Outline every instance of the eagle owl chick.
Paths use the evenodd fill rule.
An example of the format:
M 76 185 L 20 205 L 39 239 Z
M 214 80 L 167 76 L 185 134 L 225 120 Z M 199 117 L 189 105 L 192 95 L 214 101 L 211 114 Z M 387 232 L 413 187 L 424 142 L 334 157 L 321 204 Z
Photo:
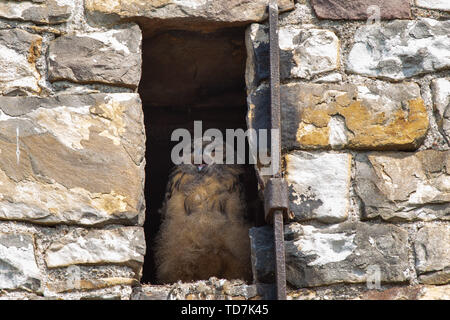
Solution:
M 180 280 L 185 282 L 208 279 L 213 276 L 220 278 L 250 280 L 251 276 L 250 257 L 250 248 L 248 232 L 250 226 L 246 219 L 246 209 L 244 192 L 239 176 L 244 173 L 242 166 L 234 165 L 204 165 L 198 166 L 186 164 L 175 167 L 170 176 L 165 199 L 161 212 L 163 220 L 160 231 L 156 239 L 156 249 L 155 254 L 157 265 L 157 277 L 160 283 L 173 283 Z

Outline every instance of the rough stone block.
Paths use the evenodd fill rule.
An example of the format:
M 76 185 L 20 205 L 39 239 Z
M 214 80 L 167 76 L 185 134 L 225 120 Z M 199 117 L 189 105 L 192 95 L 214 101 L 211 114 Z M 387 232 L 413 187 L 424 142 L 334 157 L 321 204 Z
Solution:
M 77 229 L 60 238 L 53 241 L 45 252 L 45 260 L 48 267 L 51 268 L 65 267 L 73 265 L 86 265 L 116 264 L 127 265 L 139 272 L 144 261 L 144 257 L 146 250 L 144 230 L 140 227 L 121 227 L 121 228 L 102 230 L 95 230 Z
M 450 297 L 450 286 L 419 286 L 415 286 L 399 287 L 395 287 L 382 290 L 372 290 L 365 292 L 357 298 L 359 300 L 426 300 L 448 300 Z
M 372 17 L 377 12 L 372 9 L 373 6 L 379 7 L 380 19 L 409 19 L 411 16 L 410 0 L 311 0 L 312 7 L 319 18 L 323 19 L 342 20 L 366 20 Z
M 54 0 L 32 1 L 22 1 L 4 1 L 0 2 L 0 17 L 13 20 L 30 21 L 39 24 L 56 24 L 65 22 L 70 18 L 74 8 L 74 2 L 71 0 Z
M 290 210 L 294 213 L 296 221 L 312 220 L 316 220 L 327 223 L 334 223 L 346 220 L 348 216 L 349 200 L 349 194 L 351 175 L 351 154 L 304 152 L 296 152 L 286 155 L 287 180 L 289 184 Z
M 439 285 L 446 284 L 450 283 L 450 268 L 446 268 L 446 269 L 438 271 L 428 273 L 420 275 L 418 278 L 420 283 L 422 283 L 428 285 Z
M 57 293 L 61 293 L 77 291 L 81 291 L 95 290 L 107 288 L 117 286 L 134 286 L 138 285 L 138 281 L 136 279 L 119 277 L 114 277 L 112 278 L 83 279 L 76 279 L 72 278 L 66 281 L 55 281 L 47 283 L 47 288 L 51 291 Z
M 450 2 L 447 0 L 416 0 L 416 5 L 419 7 L 430 9 L 435 9 L 447 11 L 450 11 Z
M 354 44 L 348 56 L 347 67 L 348 71 L 355 73 L 374 77 L 400 80 L 422 74 L 430 73 L 450 68 L 450 57 L 448 53 L 450 49 L 450 42 L 447 37 L 450 32 L 450 21 L 440 21 L 432 19 L 420 19 L 413 21 L 395 21 L 382 26 L 377 24 L 360 27 L 356 32 L 354 38 Z
M 11 29 L 9 30 L 0 30 L 0 94 L 5 95 L 23 95 L 39 93 L 40 89 L 38 82 L 41 77 L 35 66 L 36 61 L 41 55 L 42 37 L 32 34 L 20 29 Z
M 450 225 L 427 225 L 419 230 L 414 244 L 416 259 L 416 269 L 420 275 L 419 279 L 422 283 L 431 284 L 445 284 L 450 282 Z
M 445 137 L 450 141 L 450 78 L 440 78 L 432 81 L 432 86 L 433 94 L 435 109 L 437 111 L 438 119 L 438 123 L 441 130 Z
M 148 1 L 134 0 L 86 0 L 85 5 L 89 14 L 100 14 L 115 15 L 123 19 L 134 17 L 143 17 L 151 19 L 180 19 L 200 21 L 208 21 L 233 23 L 242 22 L 255 22 L 264 20 L 267 16 L 267 8 L 268 2 L 265 0 L 254 0 L 250 1 L 234 0 L 162 0 L 152 0 Z M 282 12 L 294 8 L 294 0 L 280 0 L 279 5 Z
M 67 80 L 80 83 L 89 83 L 96 82 L 123 86 L 135 88 L 138 86 L 141 76 L 142 59 L 141 44 L 142 37 L 140 28 L 136 25 L 131 27 L 122 29 L 115 29 L 104 32 L 98 32 L 86 34 L 67 35 L 59 37 L 50 43 L 48 60 L 49 68 L 49 77 L 50 81 Z
M 244 282 L 240 280 L 234 280 L 218 279 L 213 277 L 208 280 L 202 280 L 190 283 L 183 283 L 179 282 L 174 284 L 166 285 L 145 285 L 134 288 L 131 296 L 131 300 L 260 300 L 264 296 L 264 287 L 253 285 L 248 285 Z
M 29 234 L 19 233 L 0 233 L 0 289 L 18 289 L 25 288 L 29 290 L 36 291 L 40 289 L 42 277 L 36 263 L 34 240 L 33 236 Z
M 450 176 L 449 165 L 450 151 L 441 151 L 428 150 L 415 153 L 381 153 L 361 154 L 356 157 L 356 168 L 355 189 L 363 205 L 363 216 L 368 219 L 378 217 L 387 220 L 404 220 L 408 221 L 421 220 L 450 219 Z
M 377 279 L 382 283 L 389 283 L 404 282 L 408 280 L 408 235 L 406 231 L 393 225 L 371 225 L 364 223 L 357 222 L 355 223 L 346 223 L 336 226 L 319 229 L 311 226 L 302 226 L 296 223 L 286 226 L 286 259 L 287 281 L 296 287 L 311 287 L 343 283 L 360 283 L 371 282 Z
M 419 298 L 422 300 L 450 300 L 450 285 L 444 285 L 442 286 L 425 286 L 421 297 Z
M 0 97 L 0 219 L 26 221 L 42 224 L 59 224 L 94 225 L 117 222 L 128 224 L 143 224 L 145 205 L 143 190 L 144 172 L 145 136 L 141 103 L 138 94 L 117 94 L 65 95 L 46 98 L 30 97 Z
M 251 250 L 252 269 L 255 283 L 275 283 L 275 266 L 274 243 L 274 239 L 273 228 L 269 226 L 263 226 L 265 227 L 251 228 L 249 231 Z
M 288 292 L 288 300 L 390 300 L 448 300 L 450 296 L 450 285 L 438 286 L 411 285 L 407 286 L 403 285 L 384 287 L 377 289 L 368 289 L 365 285 L 355 286 L 329 286 L 314 288 L 305 288 Z
M 294 83 L 281 86 L 282 116 L 282 133 L 283 147 L 290 149 L 296 148 L 307 149 L 339 149 L 346 148 L 358 150 L 416 150 L 421 144 L 424 139 L 429 127 L 429 122 L 427 112 L 417 84 L 413 83 L 391 84 L 377 81 L 371 82 L 367 81 L 366 84 L 345 84 L 341 85 L 327 84 L 300 84 Z M 248 98 L 249 110 L 247 117 L 248 127 L 256 129 L 269 128 L 270 123 L 269 114 L 270 103 L 269 86 L 261 85 L 258 89 L 252 92 Z
M 340 64 L 339 51 L 340 42 L 336 35 L 331 30 L 317 29 L 304 29 L 296 25 L 280 26 L 279 33 L 279 37 L 281 77 L 283 79 L 296 78 L 309 79 L 318 74 L 331 71 L 338 69 Z M 248 88 L 256 87 L 261 81 L 269 77 L 269 39 L 267 26 L 256 24 L 252 24 L 247 31 L 247 38 L 248 62 L 246 76 Z

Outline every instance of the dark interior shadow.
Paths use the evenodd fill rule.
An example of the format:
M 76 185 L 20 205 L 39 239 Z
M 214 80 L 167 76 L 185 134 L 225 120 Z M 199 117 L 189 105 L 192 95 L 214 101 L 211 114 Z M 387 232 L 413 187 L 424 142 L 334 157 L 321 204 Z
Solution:
M 225 29 L 209 33 L 170 30 L 143 40 L 143 75 L 139 89 L 143 103 L 147 141 L 146 146 L 146 181 L 145 190 L 147 207 L 145 227 L 147 250 L 144 265 L 142 283 L 156 284 L 156 269 L 153 248 L 153 241 L 159 229 L 161 221 L 159 210 L 163 201 L 169 173 L 173 166 L 170 158 L 171 150 L 178 142 L 171 142 L 171 135 L 174 129 L 183 128 L 190 130 L 193 136 L 193 122 L 200 119 L 203 123 L 203 129 L 216 128 L 221 130 L 242 128 L 246 130 L 246 115 L 247 111 L 245 77 L 246 50 L 245 45 L 245 27 Z M 260 209 L 257 194 L 257 182 L 252 166 L 247 166 L 250 173 L 246 188 L 251 217 L 255 216 Z

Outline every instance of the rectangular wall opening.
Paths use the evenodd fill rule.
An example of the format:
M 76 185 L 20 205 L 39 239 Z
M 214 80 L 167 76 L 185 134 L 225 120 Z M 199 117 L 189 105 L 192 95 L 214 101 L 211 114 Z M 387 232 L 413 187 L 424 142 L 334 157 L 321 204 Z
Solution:
M 170 171 L 173 166 L 170 156 L 172 148 L 178 143 L 170 141 L 172 132 L 176 129 L 185 128 L 193 134 L 194 121 L 201 120 L 203 124 L 203 130 L 214 128 L 220 129 L 225 134 L 225 129 L 246 129 L 246 115 L 247 111 L 245 77 L 246 50 L 245 45 L 245 27 L 234 27 L 209 32 L 174 30 L 166 30 L 143 38 L 143 74 L 139 90 L 143 103 L 147 139 L 146 168 L 146 183 L 145 190 L 147 206 L 145 227 L 147 247 L 142 284 L 157 284 L 154 245 L 154 240 L 160 228 L 161 220 L 159 210 L 163 202 Z M 255 217 L 261 209 L 258 199 L 256 178 L 253 172 L 253 166 L 247 165 L 250 179 L 246 183 L 247 204 L 250 216 Z

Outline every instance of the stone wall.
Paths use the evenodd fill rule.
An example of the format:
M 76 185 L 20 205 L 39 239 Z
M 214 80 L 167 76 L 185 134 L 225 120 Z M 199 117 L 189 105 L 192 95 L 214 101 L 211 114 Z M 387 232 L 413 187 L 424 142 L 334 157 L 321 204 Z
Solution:
M 142 39 L 166 29 L 211 31 L 219 28 L 247 26 L 247 60 L 248 126 L 254 128 L 267 128 L 268 88 L 268 45 L 266 0 L 241 1 L 191 0 L 6 0 L 0 2 L 0 299 L 112 299 L 181 298 L 256 299 L 264 297 L 264 282 L 271 282 L 271 234 L 267 227 L 251 230 L 253 256 L 259 259 L 254 268 L 258 286 L 212 279 L 200 283 L 157 287 L 139 286 L 146 249 L 144 227 L 145 132 L 141 100 L 137 92 L 142 72 Z M 289 182 L 293 220 L 286 228 L 286 257 L 290 299 L 369 298 L 448 298 L 450 277 L 450 71 L 450 7 L 446 0 L 360 0 L 356 1 L 282 0 L 280 23 L 283 131 L 286 176 Z M 381 23 L 368 24 L 367 5 L 380 5 Z M 375 279 L 381 280 L 381 290 L 365 285 Z
M 146 247 L 143 226 L 145 216 L 144 183 L 145 155 L 145 134 L 141 101 L 136 90 L 141 77 L 141 29 L 134 23 L 124 23 L 106 27 L 93 26 L 86 20 L 83 0 L 58 1 L 48 0 L 32 1 L 1 1 L 0 6 L 0 253 L 0 298 L 28 299 L 130 298 L 133 286 L 139 284 Z
M 285 170 L 290 190 L 290 208 L 294 218 L 285 228 L 287 277 L 293 299 L 448 299 L 450 278 L 449 247 L 450 225 L 450 162 L 448 119 L 450 107 L 450 5 L 445 1 L 352 1 L 305 0 L 296 2 L 294 10 L 281 15 L 280 24 L 282 127 L 282 141 L 285 154 Z M 256 23 L 249 27 L 247 33 L 248 52 L 247 79 L 249 108 L 248 125 L 254 128 L 266 128 L 268 121 L 266 114 L 269 99 L 268 66 L 268 23 Z M 253 257 L 257 262 L 255 276 L 261 282 L 271 282 L 274 270 L 267 267 L 267 262 L 273 259 L 272 248 L 259 245 L 271 241 L 272 235 L 268 227 L 251 230 Z M 368 5 L 379 5 L 381 21 L 373 21 L 374 8 L 367 11 Z

